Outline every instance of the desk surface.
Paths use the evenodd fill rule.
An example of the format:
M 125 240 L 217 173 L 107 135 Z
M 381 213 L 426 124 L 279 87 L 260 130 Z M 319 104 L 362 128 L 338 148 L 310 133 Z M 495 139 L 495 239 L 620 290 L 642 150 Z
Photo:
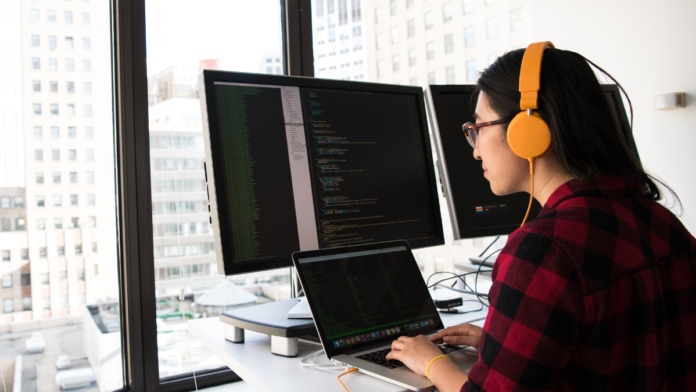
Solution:
M 285 358 L 271 354 L 271 338 L 267 335 L 245 330 L 245 344 L 236 344 L 225 340 L 223 324 L 216 317 L 207 319 L 193 320 L 187 323 L 188 331 L 254 389 L 259 392 L 284 391 L 331 391 L 340 392 L 344 390 L 336 378 L 342 372 L 334 371 L 322 371 L 301 366 L 300 359 L 319 350 L 321 346 L 300 342 L 298 358 Z M 351 373 L 341 378 L 350 391 L 404 391 L 401 387 L 358 373 Z M 483 325 L 487 312 L 487 307 L 483 310 L 466 314 L 441 314 L 444 325 L 450 326 L 469 322 L 478 325 Z M 471 303 L 466 309 L 479 307 Z M 327 361 L 324 356 L 320 361 Z

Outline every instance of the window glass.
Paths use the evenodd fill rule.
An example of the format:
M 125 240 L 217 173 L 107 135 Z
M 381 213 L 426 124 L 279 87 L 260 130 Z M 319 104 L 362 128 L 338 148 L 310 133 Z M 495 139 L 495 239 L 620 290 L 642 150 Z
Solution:
M 0 276 L 7 285 L 6 274 L 12 278 L 12 289 L 1 289 L 2 308 L 0 316 L 0 364 L 11 358 L 23 358 L 21 389 L 28 392 L 57 390 L 55 361 L 58 356 L 67 355 L 72 359 L 71 369 L 92 368 L 95 381 L 79 390 L 111 391 L 123 388 L 119 302 L 120 291 L 117 244 L 115 174 L 118 170 L 114 157 L 113 92 L 111 1 L 0 0 L 2 33 L 0 85 L 2 89 L 0 123 L 0 167 L 0 197 L 11 198 L 11 210 L 0 209 L 0 229 L 0 250 L 7 250 L 12 259 L 3 263 Z M 99 226 L 87 229 L 77 228 L 65 233 L 64 221 L 72 216 L 94 216 Z M 82 150 L 93 149 L 94 161 L 70 162 L 64 157 L 68 150 Z M 101 131 L 90 141 L 70 137 L 70 127 L 82 129 L 88 125 Z M 72 173 L 91 171 L 101 177 L 99 188 L 84 181 L 72 181 Z M 29 353 L 26 348 L 34 334 L 44 344 L 43 353 Z M 79 255 L 72 249 L 84 243 L 101 243 L 98 256 L 88 249 Z M 89 207 L 84 199 L 88 193 L 99 199 L 101 208 Z M 81 110 L 86 103 L 92 105 L 93 117 L 83 117 Z M 83 60 L 95 60 L 88 68 L 92 74 L 81 73 Z M 69 105 L 77 106 L 80 116 L 70 117 Z M 72 284 L 58 283 L 58 270 Z M 89 39 L 89 51 L 81 50 L 84 37 Z M 92 95 L 81 95 L 87 81 Z M 76 284 L 82 270 L 82 284 Z M 92 274 L 97 265 L 100 275 Z M 10 162 L 9 157 L 23 164 Z M 8 381 L 8 392 L 13 385 Z
M 475 33 L 474 26 L 470 26 L 465 29 L 464 32 L 465 43 L 465 47 L 471 47 L 475 45 Z
M 150 148 L 152 181 L 155 289 L 158 316 L 159 376 L 164 377 L 176 376 L 200 370 L 224 367 L 223 363 L 186 332 L 185 321 L 191 318 L 219 317 L 220 311 L 231 305 L 206 306 L 195 303 L 213 289 L 218 292 L 227 290 L 225 283 L 234 282 L 234 288 L 255 294 L 259 303 L 289 296 L 289 268 L 247 275 L 225 277 L 218 274 L 212 235 L 208 221 L 205 179 L 202 163 L 204 155 L 200 105 L 198 98 L 198 75 L 203 68 L 260 73 L 284 74 L 281 36 L 280 3 L 276 0 L 232 1 L 200 0 L 194 8 L 186 1 L 146 0 L 147 75 L 149 96 Z M 354 46 L 364 46 L 362 34 L 354 36 L 354 21 L 361 19 L 360 9 L 350 0 L 323 0 L 320 9 L 314 9 L 312 13 L 323 17 L 322 30 L 313 36 L 314 41 L 332 49 L 332 58 L 345 59 L 333 64 L 333 74 L 339 76 L 351 57 L 342 51 L 352 52 Z M 226 36 L 225 44 L 208 38 L 212 36 Z M 185 300 L 181 303 L 178 299 L 181 288 L 185 290 Z M 101 230 L 102 218 L 96 217 L 97 228 L 92 230 Z M 92 85 L 93 96 L 97 91 L 97 85 Z M 102 132 L 95 128 L 95 138 Z M 102 198 L 98 196 L 101 210 Z

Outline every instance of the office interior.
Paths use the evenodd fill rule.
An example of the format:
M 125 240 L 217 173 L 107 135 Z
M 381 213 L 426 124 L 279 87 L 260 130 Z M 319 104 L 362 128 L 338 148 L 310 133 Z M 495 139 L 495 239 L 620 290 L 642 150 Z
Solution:
M 692 125 L 696 118 L 696 77 L 690 67 L 696 60 L 690 40 L 696 33 L 691 17 L 696 14 L 696 4 L 685 1 L 590 0 L 581 2 L 542 0 L 262 0 L 250 1 L 81 0 L 5 0 L 0 3 L 2 70 L 2 127 L 0 131 L 0 252 L 0 301 L 0 366 L 5 390 L 44 391 L 73 386 L 86 391 L 186 391 L 210 388 L 217 391 L 273 390 L 252 368 L 230 369 L 236 355 L 191 333 L 191 324 L 204 325 L 214 331 L 222 313 L 296 298 L 298 288 L 290 265 L 225 276 L 219 262 L 210 217 L 204 162 L 206 158 L 199 76 L 203 70 L 373 83 L 427 89 L 431 85 L 475 85 L 479 74 L 504 53 L 541 41 L 551 41 L 559 48 L 578 52 L 602 67 L 621 83 L 632 103 L 632 113 L 624 95 L 621 102 L 644 168 L 674 189 L 681 203 L 665 200 L 691 233 L 696 233 L 696 183 L 691 168 L 696 166 Z M 458 237 L 436 170 L 437 146 L 431 122 L 425 122 L 431 146 L 433 190 L 438 205 L 444 243 L 412 250 L 425 280 L 435 273 L 464 273 L 478 269 L 468 259 L 501 250 L 507 236 Z M 287 377 L 301 370 L 298 358 L 272 357 L 273 366 L 287 366 Z M 391 391 L 387 385 L 351 380 L 366 388 Z M 285 379 L 286 385 L 311 385 L 311 379 Z M 491 286 L 484 272 L 480 289 Z M 669 102 L 676 97 L 683 100 L 678 106 Z M 315 352 L 303 345 L 300 354 Z M 461 153 L 472 158 L 470 147 Z M 614 83 L 600 75 L 602 83 Z

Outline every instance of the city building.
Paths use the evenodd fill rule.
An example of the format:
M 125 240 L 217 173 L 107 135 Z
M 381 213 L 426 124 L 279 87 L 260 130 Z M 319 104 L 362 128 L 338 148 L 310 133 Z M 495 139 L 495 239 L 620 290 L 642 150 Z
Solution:
M 284 74 L 282 65 L 281 56 L 279 52 L 272 52 L 268 51 L 263 53 L 259 65 L 258 72 L 260 73 L 282 75 Z
M 524 47 L 531 40 L 532 32 L 529 26 L 531 8 L 529 0 L 438 0 L 426 1 L 404 0 L 365 0 L 365 10 L 366 50 L 371 81 L 386 83 L 423 86 L 430 84 L 474 84 L 480 72 L 506 51 Z
M 312 23 L 313 35 L 314 67 L 314 77 L 321 78 L 355 80 L 368 80 L 368 72 L 365 39 L 363 11 L 365 0 L 323 0 L 313 0 L 313 19 Z

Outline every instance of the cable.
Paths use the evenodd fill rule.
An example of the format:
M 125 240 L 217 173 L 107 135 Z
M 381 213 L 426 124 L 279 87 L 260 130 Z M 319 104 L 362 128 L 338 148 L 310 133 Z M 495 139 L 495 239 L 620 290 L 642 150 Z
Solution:
M 350 392 L 349 391 L 345 385 L 341 380 L 340 377 L 344 376 L 344 375 L 358 371 L 358 368 L 352 368 L 337 377 L 339 381 L 346 391 L 346 392 Z
M 324 353 L 323 349 L 315 352 L 301 359 L 300 363 L 302 367 L 307 367 L 323 371 L 347 370 L 349 368 L 344 364 L 339 365 L 340 362 L 335 362 L 332 360 L 330 364 L 323 364 L 315 363 L 314 360 L 319 355 Z M 310 362 L 305 362 L 308 360 Z
M 500 237 L 501 236 L 497 236 L 484 250 L 478 257 L 480 258 L 481 257 L 491 248 L 493 244 L 495 244 Z
M 528 208 L 526 214 L 522 223 L 520 226 L 521 227 L 524 225 L 528 217 L 531 210 L 532 205 L 534 198 L 533 194 L 534 192 L 534 158 L 529 158 L 530 167 L 531 183 L 530 199 Z

